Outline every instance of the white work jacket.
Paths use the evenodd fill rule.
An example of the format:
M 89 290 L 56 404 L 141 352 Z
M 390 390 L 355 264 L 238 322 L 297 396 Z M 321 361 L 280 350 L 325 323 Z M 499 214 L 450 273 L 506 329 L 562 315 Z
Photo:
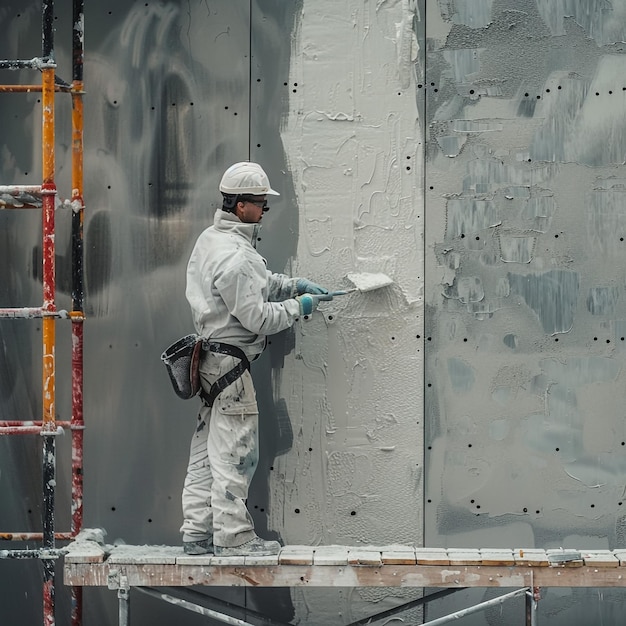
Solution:
M 295 300 L 297 279 L 270 272 L 266 267 L 266 261 L 254 248 L 261 224 L 243 223 L 233 214 L 217 209 L 213 224 L 201 233 L 192 251 L 187 268 L 186 296 L 190 305 L 196 332 L 203 337 L 240 347 L 251 360 L 264 350 L 267 335 L 277 333 L 293 325 L 300 312 L 299 303 Z

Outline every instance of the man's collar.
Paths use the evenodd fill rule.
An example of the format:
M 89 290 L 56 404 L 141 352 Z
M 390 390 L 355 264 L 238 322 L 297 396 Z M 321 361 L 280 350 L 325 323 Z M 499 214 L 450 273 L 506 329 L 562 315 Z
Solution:
M 256 241 L 261 225 L 260 223 L 244 223 L 235 215 L 229 212 L 224 211 L 221 209 L 217 209 L 214 216 L 214 224 L 218 229 L 237 233 L 249 240 L 252 245 L 256 247 Z

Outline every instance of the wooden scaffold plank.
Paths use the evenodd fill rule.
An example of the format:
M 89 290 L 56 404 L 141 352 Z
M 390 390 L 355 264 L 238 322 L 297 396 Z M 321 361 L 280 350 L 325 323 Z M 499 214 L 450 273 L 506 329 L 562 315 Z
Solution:
M 364 546 L 366 547 L 353 547 L 348 549 L 348 563 L 353 566 L 366 566 L 377 567 L 382 565 L 382 553 L 377 548 Z
M 279 564 L 284 565 L 313 565 L 314 553 L 315 548 L 310 546 L 294 545 L 286 546 L 281 549 L 279 556 Z
M 419 565 L 431 565 L 446 566 L 450 564 L 450 560 L 447 551 L 444 549 L 428 548 L 415 548 L 416 562 Z
M 285 546 L 278 555 L 266 557 L 220 557 L 209 554 L 197 556 L 185 555 L 181 546 L 106 546 L 96 537 L 87 534 L 68 545 L 64 564 L 65 584 L 75 586 L 105 586 L 116 588 L 123 576 L 124 584 L 132 586 L 188 586 L 197 585 L 220 586 L 291 587 L 375 587 L 384 586 L 407 587 L 626 587 L 626 550 L 586 550 L 495 549 L 491 548 L 473 549 L 414 548 L 410 546 Z
M 449 548 L 447 550 L 450 565 L 479 565 L 481 561 L 480 551 L 477 549 Z
M 498 549 L 482 548 L 480 551 L 480 557 L 482 565 L 491 566 L 515 566 L 515 559 L 512 549 Z
M 513 550 L 514 559 L 517 566 L 544 567 L 550 565 L 545 550 L 539 549 L 528 549 L 518 548 Z
M 594 551 L 583 551 L 582 556 L 585 565 L 597 567 L 620 567 L 620 561 L 612 551 L 608 550 L 596 550 Z
M 339 546 L 334 545 L 330 546 L 317 546 L 314 551 L 313 560 L 314 565 L 324 566 L 335 565 L 339 566 L 348 564 L 348 548 L 345 546 Z

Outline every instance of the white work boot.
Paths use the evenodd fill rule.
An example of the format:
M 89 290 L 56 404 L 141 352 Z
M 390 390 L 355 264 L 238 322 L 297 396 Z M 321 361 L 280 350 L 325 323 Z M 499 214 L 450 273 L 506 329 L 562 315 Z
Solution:
M 266 556 L 275 555 L 279 553 L 281 549 L 281 544 L 277 541 L 266 540 L 256 537 L 251 540 L 239 546 L 232 547 L 214 546 L 214 555 L 221 556 L 227 557 L 232 556 Z
M 212 539 L 204 539 L 206 540 L 194 541 L 183 541 L 184 553 L 188 555 L 202 555 L 209 554 L 213 553 L 214 548 Z

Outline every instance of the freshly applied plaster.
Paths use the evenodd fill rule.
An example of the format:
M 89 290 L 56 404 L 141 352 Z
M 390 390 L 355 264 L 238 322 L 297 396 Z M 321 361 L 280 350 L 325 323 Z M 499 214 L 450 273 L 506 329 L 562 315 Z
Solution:
M 282 136 L 298 203 L 300 236 L 294 275 L 306 275 L 332 290 L 352 287 L 345 277 L 352 273 L 386 273 L 395 283 L 381 290 L 344 295 L 321 307 L 322 312 L 296 328 L 295 354 L 286 357 L 279 393 L 286 398 L 295 436 L 292 450 L 276 460 L 272 477 L 271 526 L 282 527 L 286 542 L 316 544 L 421 543 L 421 393 L 422 205 L 422 158 L 415 94 L 415 60 L 418 50 L 413 25 L 420 17 L 412 1 L 365 3 L 355 0 L 340 3 L 304 1 L 293 46 L 290 82 L 293 86 Z M 327 599 L 318 606 L 315 594 L 302 593 L 331 624 L 343 613 L 358 610 L 356 605 L 328 607 Z M 360 589 L 360 597 L 372 595 Z

